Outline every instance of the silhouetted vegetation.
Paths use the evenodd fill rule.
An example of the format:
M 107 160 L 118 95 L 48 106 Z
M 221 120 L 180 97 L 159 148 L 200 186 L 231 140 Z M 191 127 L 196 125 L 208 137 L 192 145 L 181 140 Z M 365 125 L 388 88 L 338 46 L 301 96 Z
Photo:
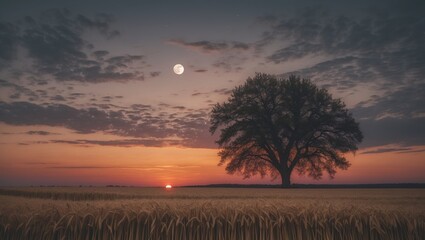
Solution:
M 227 163 L 226 171 L 231 174 L 239 171 L 246 178 L 256 174 L 263 176 L 269 174 L 274 178 L 281 177 L 283 187 L 289 187 L 291 174 L 295 170 L 300 174 L 306 174 L 315 179 L 320 179 L 325 171 L 332 177 L 336 174 L 336 169 L 346 169 L 351 165 L 342 154 L 357 150 L 357 144 L 361 142 L 363 137 L 358 125 L 341 100 L 332 98 L 326 89 L 319 88 L 309 80 L 291 75 L 288 79 L 282 79 L 266 74 L 256 74 L 254 78 L 250 78 L 241 86 L 236 87 L 232 92 L 231 97 L 224 103 L 215 105 L 212 111 L 210 132 L 215 133 L 218 129 L 221 133 L 217 142 L 221 149 L 219 153 L 221 159 L 219 165 Z
M 416 188 L 420 189 L 421 188 L 425 188 L 425 183 L 386 183 L 384 184 L 292 184 L 290 188 L 313 189 L 351 189 L 349 188 L 358 189 L 362 189 L 377 188 L 381 189 L 390 188 L 399 188 L 412 189 Z M 183 186 L 181 187 L 194 188 L 199 188 L 197 187 L 206 188 L 280 188 L 282 185 L 272 184 L 208 184 L 206 185 L 195 185 Z

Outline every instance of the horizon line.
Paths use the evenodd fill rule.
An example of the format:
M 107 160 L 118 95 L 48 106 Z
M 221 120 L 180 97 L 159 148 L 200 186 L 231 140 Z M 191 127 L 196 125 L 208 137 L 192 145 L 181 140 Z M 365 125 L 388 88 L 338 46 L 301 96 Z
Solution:
M 364 187 L 375 188 L 383 187 L 392 188 L 402 187 L 403 188 L 414 187 L 425 188 L 425 182 L 410 182 L 406 183 L 359 183 L 361 184 L 353 183 L 347 183 L 339 184 L 341 183 L 319 184 L 291 184 L 290 188 L 360 188 Z M 234 188 L 281 188 L 281 184 L 251 184 L 229 183 L 211 183 L 213 184 L 175 185 L 177 186 L 172 185 L 173 188 L 192 188 L 196 187 L 205 188 L 211 187 Z M 118 187 L 141 188 L 163 188 L 166 186 L 155 186 L 121 185 L 117 184 L 95 185 L 90 184 L 84 185 L 85 184 L 66 185 L 41 184 L 37 185 L 0 185 L 0 188 L 6 188 L 41 187 L 78 187 L 76 188 L 91 187 L 95 188 L 98 187 Z

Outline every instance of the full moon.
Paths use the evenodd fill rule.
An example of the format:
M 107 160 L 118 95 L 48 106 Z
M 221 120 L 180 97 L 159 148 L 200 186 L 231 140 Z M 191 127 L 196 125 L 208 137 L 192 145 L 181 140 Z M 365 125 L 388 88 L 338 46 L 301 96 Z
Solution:
M 174 73 L 180 75 L 184 72 L 184 68 L 183 65 L 179 64 L 176 64 L 173 68 Z

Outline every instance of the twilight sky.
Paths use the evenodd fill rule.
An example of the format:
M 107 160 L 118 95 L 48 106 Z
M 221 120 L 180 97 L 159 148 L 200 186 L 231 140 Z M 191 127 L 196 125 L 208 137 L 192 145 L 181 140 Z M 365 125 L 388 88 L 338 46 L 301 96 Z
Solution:
M 425 2 L 421 0 L 403 1 L 248 1 L 83 1 L 35 1 L 3 0 L 0 4 L 0 185 L 99 185 L 112 184 L 146 186 L 222 183 L 272 183 L 269 178 L 253 178 L 243 181 L 241 176 L 229 176 L 218 164 L 216 137 L 208 132 L 210 106 L 227 99 L 232 88 L 241 84 L 257 71 L 284 76 L 295 74 L 311 79 L 320 86 L 326 88 L 337 98 L 341 98 L 359 122 L 365 137 L 357 154 L 347 156 L 353 165 L 346 171 L 340 171 L 332 181 L 326 175 L 320 182 L 293 174 L 294 183 L 350 183 L 425 182 L 425 61 Z M 185 65 L 185 72 L 181 75 L 173 74 L 172 67 L 178 63 Z

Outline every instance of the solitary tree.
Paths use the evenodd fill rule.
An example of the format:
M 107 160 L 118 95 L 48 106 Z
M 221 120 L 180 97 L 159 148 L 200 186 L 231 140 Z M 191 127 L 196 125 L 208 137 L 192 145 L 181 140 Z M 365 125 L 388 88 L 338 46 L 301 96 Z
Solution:
M 239 171 L 246 179 L 258 173 L 263 177 L 269 173 L 274 180 L 280 176 L 282 181 L 282 187 L 289 187 L 291 174 L 295 169 L 300 175 L 305 174 L 315 179 L 320 179 L 325 171 L 333 178 L 337 169 L 347 169 L 351 164 L 344 158 L 344 153 L 357 151 L 357 144 L 361 142 L 363 137 L 358 125 L 341 100 L 332 98 L 326 89 L 319 88 L 309 80 L 295 76 L 291 76 L 287 79 L 282 79 L 266 74 L 256 74 L 254 78 L 248 78 L 244 84 L 235 88 L 227 101 L 222 104 L 216 104 L 212 109 L 210 133 L 215 133 L 219 128 L 220 134 L 219 138 L 216 142 L 222 150 L 218 153 L 221 158 L 219 165 L 227 163 L 226 171 L 231 174 Z

